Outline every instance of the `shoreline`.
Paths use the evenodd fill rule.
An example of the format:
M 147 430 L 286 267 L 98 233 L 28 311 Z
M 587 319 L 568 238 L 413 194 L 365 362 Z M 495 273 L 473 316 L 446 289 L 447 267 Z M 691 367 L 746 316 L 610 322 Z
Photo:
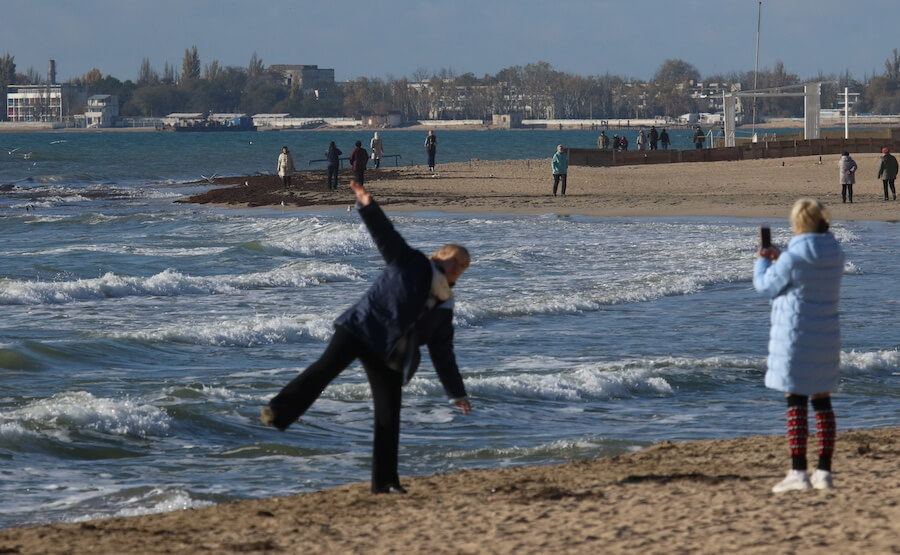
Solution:
M 366 483 L 349 484 L 326 490 L 275 498 L 255 499 L 159 514 L 0 530 L 0 551 L 7 553 L 155 553 L 306 551 L 316 553 L 375 551 L 458 553 L 640 552 L 649 553 L 737 551 L 743 553 L 810 552 L 828 548 L 842 552 L 892 552 L 900 533 L 900 427 L 846 431 L 838 435 L 834 462 L 835 490 L 773 494 L 769 491 L 789 467 L 788 447 L 784 436 L 758 436 L 682 442 L 660 442 L 633 453 L 550 465 L 468 470 L 405 479 L 408 496 L 372 495 Z
M 786 220 L 796 198 L 811 197 L 821 200 L 829 209 L 833 221 L 900 221 L 900 202 L 883 200 L 882 182 L 874 178 L 881 158 L 878 154 L 862 153 L 854 156 L 860 167 L 853 203 L 842 204 L 837 171 L 838 155 L 736 161 L 603 167 L 569 166 L 567 196 L 553 197 L 549 160 L 474 161 L 441 164 L 433 175 L 420 165 L 366 170 L 366 185 L 386 210 L 399 212 L 434 211 L 449 213 L 544 214 L 579 215 L 598 217 L 727 217 Z M 351 170 L 343 169 L 338 192 L 327 191 L 324 169 L 295 173 L 295 188 L 289 191 L 283 189 L 277 175 L 216 178 L 216 188 L 177 202 L 247 208 L 262 207 L 310 210 L 314 209 L 341 210 L 355 202 L 348 185 Z

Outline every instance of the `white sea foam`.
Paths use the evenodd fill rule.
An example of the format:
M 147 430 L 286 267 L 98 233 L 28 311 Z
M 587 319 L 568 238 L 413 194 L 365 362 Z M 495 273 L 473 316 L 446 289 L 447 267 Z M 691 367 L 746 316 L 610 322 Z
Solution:
M 549 289 L 537 289 L 538 283 L 530 287 L 527 282 L 516 288 L 480 291 L 487 296 L 474 302 L 463 298 L 456 303 L 455 317 L 459 325 L 471 325 L 485 318 L 501 318 L 525 315 L 573 313 L 597 310 L 605 306 L 648 301 L 668 296 L 693 294 L 712 284 L 748 280 L 748 272 L 721 271 L 704 275 L 681 275 L 677 273 L 649 272 L 609 281 L 598 280 L 596 285 L 590 284 Z
M 109 272 L 98 278 L 54 282 L 38 281 L 0 280 L 0 305 L 25 304 L 55 304 L 109 298 L 119 298 L 133 296 L 170 296 L 232 293 L 238 290 L 278 287 L 290 287 L 301 288 L 331 281 L 347 281 L 360 279 L 359 272 L 349 265 L 324 263 L 316 261 L 298 261 L 266 271 L 241 275 L 191 276 L 169 269 L 149 277 L 128 277 Z
M 112 333 L 112 337 L 122 339 L 133 339 L 155 343 L 162 342 L 241 347 L 287 343 L 298 343 L 309 337 L 322 341 L 329 338 L 333 332 L 333 317 L 302 314 L 289 317 L 254 316 L 242 319 L 224 318 L 215 321 L 197 322 L 189 321 L 150 331 L 133 331 Z
M 852 351 L 843 351 L 841 357 L 841 372 L 851 375 L 868 374 L 883 372 L 895 372 L 900 369 L 900 351 L 896 350 L 890 350 L 871 352 L 858 352 Z
M 268 228 L 266 238 L 261 241 L 264 248 L 277 250 L 284 253 L 307 256 L 324 255 L 344 255 L 372 249 L 372 242 L 364 227 L 360 223 L 330 222 L 324 223 L 315 218 L 300 220 L 292 220 L 282 223 L 283 227 L 276 229 Z
M 57 394 L 50 398 L 33 401 L 25 406 L 0 415 L 0 434 L 33 434 L 48 435 L 67 442 L 70 434 L 89 431 L 120 436 L 131 436 L 138 437 L 163 436 L 168 432 L 171 420 L 164 411 L 154 406 L 127 399 L 116 399 L 97 397 L 84 390 Z
M 211 501 L 193 499 L 190 493 L 180 488 L 154 488 L 122 500 L 115 500 L 121 505 L 126 505 L 111 512 L 82 514 L 67 521 L 71 522 L 81 522 L 98 519 L 137 516 L 177 511 L 214 505 Z

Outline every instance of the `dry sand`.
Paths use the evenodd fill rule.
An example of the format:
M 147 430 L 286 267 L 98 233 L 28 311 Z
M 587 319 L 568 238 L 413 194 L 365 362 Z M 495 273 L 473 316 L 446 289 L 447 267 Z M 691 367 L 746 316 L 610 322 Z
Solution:
M 435 177 L 423 167 L 385 168 L 367 171 L 367 184 L 381 204 L 392 210 L 434 210 L 469 213 L 487 212 L 537 214 L 549 213 L 603 216 L 726 216 L 756 218 L 787 218 L 791 206 L 798 197 L 815 197 L 828 205 L 833 220 L 900 220 L 900 202 L 884 202 L 882 183 L 876 177 L 880 159 L 878 154 L 854 155 L 860 167 L 852 205 L 841 203 L 837 164 L 839 156 L 807 157 L 724 162 L 667 164 L 598 168 L 575 166 L 569 168 L 567 196 L 551 197 L 552 181 L 548 160 L 490 162 L 476 161 L 439 165 Z M 295 191 L 283 191 L 276 176 L 221 178 L 215 181 L 221 185 L 250 183 L 249 187 L 243 186 L 215 190 L 191 199 L 196 202 L 261 206 L 279 206 L 283 200 L 288 207 L 345 208 L 355 200 L 347 185 L 351 172 L 344 169 L 339 192 L 326 191 L 324 171 L 306 172 L 295 177 Z
M 658 444 L 637 453 L 558 465 L 460 472 L 405 480 L 409 496 L 372 496 L 366 484 L 354 484 L 320 492 L 155 515 L 0 531 L 0 553 L 183 553 L 274 552 L 297 553 L 403 552 L 424 553 L 814 553 L 900 553 L 900 427 L 841 433 L 834 462 L 836 490 L 771 494 L 770 487 L 782 477 L 790 461 L 783 437 L 754 437 L 725 440 Z M 834 220 L 898 220 L 900 203 L 882 201 L 881 183 L 877 179 L 878 155 L 857 155 L 860 170 L 854 205 L 840 203 L 836 156 L 770 160 L 606 168 L 570 167 L 568 196 L 552 198 L 549 161 L 474 162 L 439 165 L 437 178 L 416 168 L 369 170 L 370 189 L 387 209 L 514 213 L 574 213 L 602 216 L 726 216 L 785 219 L 795 198 L 812 195 L 829 205 Z M 353 201 L 343 174 L 340 192 L 326 192 L 324 174 L 314 172 L 297 177 L 299 191 L 283 191 L 277 177 L 225 178 L 217 182 L 238 186 L 210 191 L 193 201 L 250 206 L 344 208 Z M 759 417 L 777 419 L 783 415 L 766 414 Z
M 789 460 L 785 439 L 768 437 L 658 444 L 636 453 L 557 465 L 466 471 L 404 480 L 410 492 L 406 496 L 371 495 L 366 484 L 352 484 L 330 490 L 281 498 L 257 500 L 155 515 L 0 531 L 0 553 L 219 553 L 244 552 L 325 553 L 754 553 L 899 553 L 900 544 L 900 427 L 840 433 L 834 463 L 836 489 L 771 494 L 769 488 L 782 478 Z

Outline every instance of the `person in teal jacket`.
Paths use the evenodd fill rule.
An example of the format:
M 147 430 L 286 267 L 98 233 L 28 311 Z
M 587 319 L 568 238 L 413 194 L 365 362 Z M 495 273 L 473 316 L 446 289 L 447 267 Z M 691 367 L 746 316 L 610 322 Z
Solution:
M 827 212 L 821 203 L 812 199 L 799 199 L 790 213 L 794 235 L 783 253 L 777 247 L 760 248 L 754 270 L 753 283 L 756 291 L 772 298 L 770 338 L 768 345 L 768 367 L 765 377 L 765 386 L 786 393 L 788 437 L 793 466 L 784 479 L 772 489 L 776 493 L 813 487 L 817 489 L 832 488 L 831 463 L 835 438 L 835 421 L 829 394 L 838 388 L 841 352 L 839 312 L 838 308 L 844 264 L 844 254 L 838 242 L 829 231 L 829 220 Z M 818 464 L 811 478 L 807 472 L 806 448 L 808 432 L 808 414 L 807 403 L 810 396 L 815 415 L 818 441 Z
M 563 145 L 558 145 L 557 150 L 552 159 L 551 166 L 554 181 L 553 184 L 553 196 L 557 196 L 557 191 L 561 181 L 561 193 L 564 197 L 566 193 L 566 183 L 567 177 L 568 159 Z

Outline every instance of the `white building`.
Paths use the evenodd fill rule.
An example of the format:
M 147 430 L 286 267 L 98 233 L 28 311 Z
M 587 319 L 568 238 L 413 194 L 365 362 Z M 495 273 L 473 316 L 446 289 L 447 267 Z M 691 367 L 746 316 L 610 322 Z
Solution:
M 113 95 L 100 94 L 102 95 L 93 95 L 87 99 L 87 109 L 85 112 L 85 123 L 87 128 L 100 127 L 98 128 L 112 127 L 119 115 L 119 108 L 117 96 Z
M 11 122 L 49 122 L 62 121 L 63 112 L 62 93 L 62 85 L 9 85 L 7 99 L 7 120 Z

